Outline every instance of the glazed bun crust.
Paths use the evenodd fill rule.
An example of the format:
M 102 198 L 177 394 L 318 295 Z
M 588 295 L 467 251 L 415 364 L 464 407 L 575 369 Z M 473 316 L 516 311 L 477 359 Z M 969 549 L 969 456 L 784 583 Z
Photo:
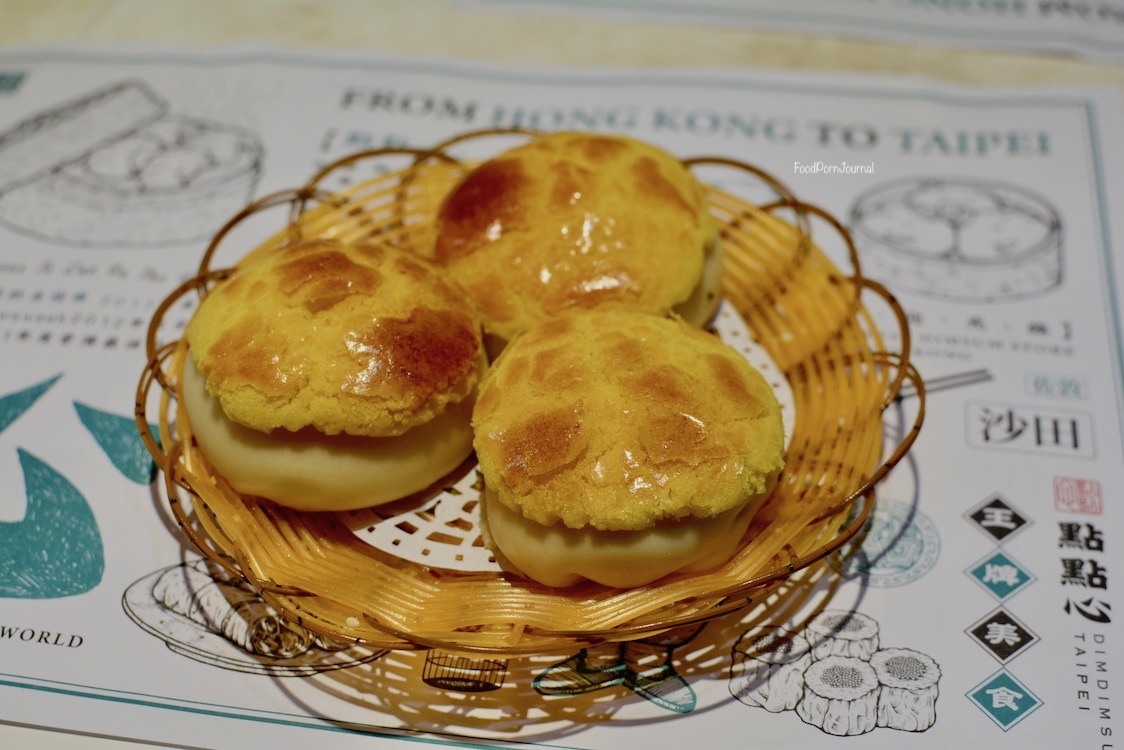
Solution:
M 756 513 L 774 487 L 783 464 L 784 442 L 779 405 L 768 383 L 740 354 L 716 337 L 678 319 L 618 310 L 597 310 L 554 319 L 513 340 L 491 367 L 473 412 L 474 444 L 485 485 L 483 513 L 488 541 L 503 564 L 542 584 L 561 588 L 587 580 L 615 587 L 641 586 L 670 574 L 713 569 L 733 557 Z
M 394 249 L 317 240 L 288 246 L 239 267 L 205 296 L 186 331 L 189 352 L 179 388 L 192 434 L 218 475 L 238 493 L 262 497 L 299 510 L 338 511 L 383 504 L 425 490 L 457 468 L 472 452 L 471 415 L 479 382 L 487 365 L 479 323 L 464 292 L 431 263 Z
M 716 231 L 702 187 L 682 163 L 661 149 L 628 137 L 563 132 L 540 136 L 478 165 L 446 198 L 436 217 L 435 258 L 450 268 L 480 306 L 486 333 L 504 341 L 562 312 L 611 304 L 660 315 L 685 303 L 701 325 L 719 297 L 720 274 L 704 274 L 704 266 L 716 255 Z M 708 286 L 701 300 L 692 298 L 704 282 Z
M 448 407 L 476 393 L 482 337 L 472 304 L 461 290 L 428 261 L 390 248 L 316 240 L 291 245 L 242 267 L 208 293 L 187 327 L 186 336 L 195 366 L 205 379 L 207 391 L 219 402 L 227 419 L 259 431 L 312 429 L 322 434 L 379 437 L 398 435 L 434 419 Z
M 743 506 L 768 492 L 783 463 L 783 430 L 778 402 L 766 380 L 736 351 L 714 336 L 680 320 L 616 310 L 599 310 L 555 319 L 514 340 L 492 366 L 474 410 L 475 449 L 486 483 L 498 502 L 534 523 L 604 531 L 645 530 L 670 520 L 711 518 Z

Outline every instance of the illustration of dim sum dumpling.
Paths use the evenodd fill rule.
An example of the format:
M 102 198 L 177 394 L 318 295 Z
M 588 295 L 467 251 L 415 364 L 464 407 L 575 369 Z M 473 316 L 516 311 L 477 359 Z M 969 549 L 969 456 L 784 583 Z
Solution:
M 169 113 L 167 102 L 142 82 L 128 81 L 42 113 L 0 134 L 0 222 L 16 230 L 52 242 L 78 246 L 133 247 L 183 243 L 208 237 L 251 197 L 259 179 L 263 150 L 257 135 L 243 128 Z
M 707 570 L 726 562 L 735 552 L 753 516 L 774 485 L 783 463 L 783 431 L 779 405 L 767 381 L 739 354 L 716 337 L 678 319 L 616 309 L 601 309 L 558 317 L 513 340 L 493 364 L 474 411 L 475 445 L 485 485 L 484 514 L 488 538 L 507 562 L 528 577 L 549 586 L 568 586 L 585 579 L 620 588 L 641 585 L 675 572 Z
M 343 510 L 389 502 L 421 490 L 450 473 L 471 453 L 471 409 L 485 358 L 479 324 L 463 291 L 427 261 L 390 248 L 316 240 L 290 245 L 241 267 L 207 294 L 185 332 L 191 356 L 183 371 L 183 401 L 195 436 L 207 458 L 236 491 L 306 510 Z
M 954 184 L 937 181 L 932 181 L 910 189 L 904 196 L 904 203 L 915 213 L 926 217 L 939 219 L 951 223 L 960 224 L 971 220 L 978 215 L 995 211 L 1001 207 L 1003 201 L 985 186 Z
M 610 303 L 660 315 L 672 309 L 688 321 L 702 326 L 713 314 L 720 294 L 721 260 L 714 223 L 702 187 L 682 162 L 659 148 L 629 137 L 567 132 L 539 136 L 478 165 L 447 195 L 436 217 L 435 257 L 452 269 L 480 306 L 486 333 L 501 343 L 560 312 Z
M 188 187 L 217 182 L 233 173 L 245 170 L 260 157 L 253 142 L 237 130 L 183 117 L 168 117 L 90 153 L 85 158 L 64 169 L 73 180 L 86 180 L 92 185 L 123 194 L 181 190 Z
M 918 213 L 914 207 L 905 202 L 894 200 L 876 203 L 867 208 L 863 215 L 863 230 L 885 245 L 914 255 L 939 257 L 953 252 L 957 246 L 955 228 L 939 215 L 929 215 Z
M 899 180 L 877 187 L 857 199 L 851 211 L 851 226 L 856 245 L 871 268 L 893 286 L 947 299 L 988 302 L 1023 298 L 1044 293 L 1061 284 L 1063 273 L 1063 237 L 1060 217 L 1050 202 L 1019 187 L 990 180 L 934 177 Z
M 234 578 L 217 566 L 210 566 L 204 560 L 169 567 L 157 577 L 152 586 L 152 597 L 158 605 L 218 634 L 249 653 L 276 658 L 294 658 L 319 645 L 318 640 L 311 632 L 285 619 L 242 580 Z
M 1049 238 L 1048 223 L 1037 215 L 1021 210 L 1006 207 L 990 213 L 982 214 L 961 229 L 961 255 L 966 258 L 993 259 L 1001 260 L 1017 258 L 1040 247 Z

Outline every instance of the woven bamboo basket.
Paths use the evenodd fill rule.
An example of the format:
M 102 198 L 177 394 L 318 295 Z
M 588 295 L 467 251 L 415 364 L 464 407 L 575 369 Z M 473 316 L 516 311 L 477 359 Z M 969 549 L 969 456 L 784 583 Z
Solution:
M 463 569 L 441 563 L 428 551 L 449 543 L 482 554 L 476 511 L 480 488 L 470 459 L 458 484 L 368 512 L 361 523 L 405 528 L 413 537 L 379 548 L 357 535 L 355 514 L 299 512 L 232 491 L 195 444 L 177 393 L 188 346 L 164 318 L 225 279 L 231 270 L 210 268 L 217 250 L 229 233 L 251 216 L 278 206 L 289 211 L 283 227 L 257 244 L 241 263 L 302 238 L 323 237 L 388 244 L 428 254 L 434 216 L 445 194 L 473 165 L 452 155 L 463 142 L 514 132 L 490 131 L 459 136 L 430 150 L 388 149 L 358 153 L 327 166 L 301 188 L 269 195 L 246 207 L 215 235 L 195 277 L 178 287 L 155 311 L 147 337 L 148 363 L 137 386 L 136 417 L 141 434 L 163 475 L 163 490 L 175 520 L 199 551 L 252 585 L 277 611 L 319 634 L 381 649 L 437 649 L 483 659 L 575 651 L 599 642 L 641 639 L 680 626 L 707 621 L 758 603 L 787 578 L 840 549 L 858 533 L 871 512 L 875 486 L 906 453 L 919 432 L 924 414 L 924 384 L 909 360 L 909 324 L 899 304 L 882 286 L 864 277 L 846 229 L 825 212 L 798 200 L 783 184 L 751 165 L 724 159 L 685 159 L 690 168 L 728 170 L 765 184 L 777 200 L 758 206 L 716 187 L 707 187 L 724 254 L 724 302 L 737 312 L 754 342 L 770 356 L 792 397 L 793 412 L 783 476 L 751 526 L 738 553 L 725 566 L 706 573 L 674 575 L 638 589 L 621 590 L 590 583 L 562 590 L 552 589 L 492 566 Z M 907 382 L 917 397 L 916 415 L 897 444 L 885 450 L 881 417 Z M 812 240 L 812 225 L 823 226 L 843 239 L 852 268 L 842 272 Z M 375 163 L 375 176 L 338 191 L 325 188 L 335 175 L 360 163 Z M 419 541 L 417 531 L 441 525 L 431 503 L 439 491 L 459 508 L 454 519 Z M 888 351 L 871 310 L 886 307 L 898 327 L 896 351 Z

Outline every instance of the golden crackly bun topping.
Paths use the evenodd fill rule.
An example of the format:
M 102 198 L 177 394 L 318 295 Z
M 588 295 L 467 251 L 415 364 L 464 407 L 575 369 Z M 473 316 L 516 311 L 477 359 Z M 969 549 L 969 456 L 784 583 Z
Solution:
M 313 239 L 286 247 L 239 268 L 205 297 L 186 330 L 192 356 L 210 391 L 231 421 L 262 431 L 312 429 L 328 435 L 393 436 L 431 420 L 447 406 L 475 393 L 482 347 L 480 328 L 466 294 L 431 263 L 393 248 Z
M 706 250 L 715 243 L 715 227 L 700 184 L 678 159 L 658 148 L 628 137 L 563 132 L 540 136 L 478 165 L 446 198 L 436 218 L 435 257 L 452 269 L 480 307 L 486 332 L 506 340 L 562 311 L 610 303 L 661 314 L 687 299 L 700 281 Z
M 485 481 L 500 502 L 528 519 L 546 525 L 559 522 L 573 529 L 636 530 L 648 528 L 666 519 L 708 518 L 743 505 L 751 496 L 764 492 L 783 464 L 783 429 L 777 400 L 765 379 L 737 352 L 715 336 L 675 319 L 618 310 L 599 310 L 554 319 L 514 340 L 494 363 L 484 383 L 474 411 L 475 447 Z

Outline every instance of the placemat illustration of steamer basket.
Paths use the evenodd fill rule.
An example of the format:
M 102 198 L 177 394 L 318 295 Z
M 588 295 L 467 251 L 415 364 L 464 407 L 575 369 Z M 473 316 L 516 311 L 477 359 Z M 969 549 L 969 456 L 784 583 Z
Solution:
M 1063 226 L 1057 210 L 1045 199 L 1019 187 L 991 180 L 939 177 L 923 177 L 892 181 L 858 196 L 850 211 L 850 225 L 855 240 L 871 273 L 896 288 L 946 300 L 982 303 L 1000 302 L 1042 295 L 1061 285 L 1063 277 Z
M 176 114 L 168 102 L 144 82 L 129 79 L 39 113 L 0 132 L 0 222 L 13 230 L 56 244 L 96 247 L 139 247 L 183 244 L 208 238 L 232 212 L 252 198 L 261 172 L 263 149 L 257 135 L 234 126 Z

